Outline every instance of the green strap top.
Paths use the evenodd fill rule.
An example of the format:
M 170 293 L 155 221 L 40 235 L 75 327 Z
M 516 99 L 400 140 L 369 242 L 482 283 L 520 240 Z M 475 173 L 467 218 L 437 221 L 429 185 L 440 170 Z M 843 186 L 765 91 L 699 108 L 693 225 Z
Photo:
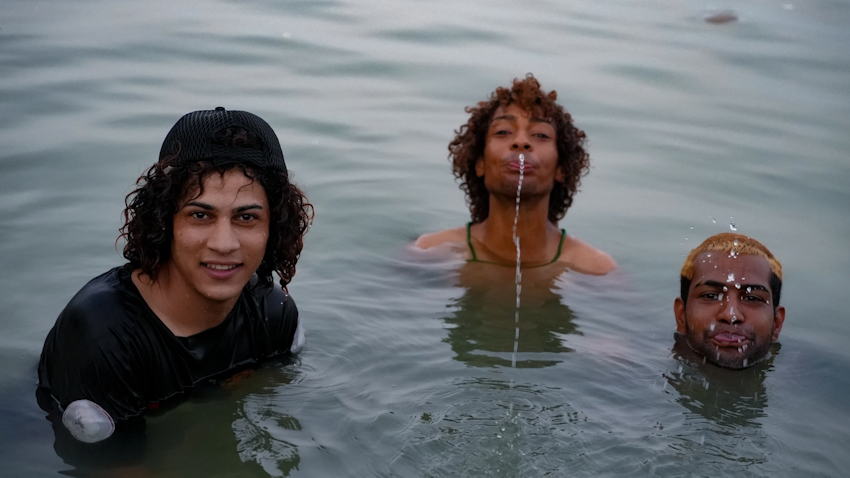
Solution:
M 471 231 L 471 227 L 472 223 L 468 222 L 466 227 L 467 233 L 467 241 L 469 249 L 471 253 L 472 258 L 466 262 L 470 262 L 487 263 L 492 264 L 505 265 L 503 264 L 489 261 L 483 261 L 478 259 L 474 248 L 472 244 Z M 556 255 L 554 257 L 550 262 L 540 265 L 548 265 L 553 263 L 557 261 L 562 251 L 562 247 L 566 236 L 566 232 L 565 229 L 561 229 L 561 236 Z

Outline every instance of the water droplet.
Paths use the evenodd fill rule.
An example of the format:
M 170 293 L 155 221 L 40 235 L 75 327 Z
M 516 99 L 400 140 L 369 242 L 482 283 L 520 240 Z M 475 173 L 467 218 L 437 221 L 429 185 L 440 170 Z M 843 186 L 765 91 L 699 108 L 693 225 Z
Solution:
M 690 230 L 693 230 L 694 228 L 694 226 L 690 226 Z
M 716 224 L 716 219 L 712 217 L 710 217 L 713 224 Z
M 709 389 L 709 385 L 708 381 L 705 381 L 704 384 L 704 389 L 707 390 Z M 718 359 L 719 361 L 719 358 Z
M 739 283 L 735 283 L 735 288 L 737 289 L 741 289 L 741 284 Z
M 710 331 L 714 331 L 716 327 L 716 324 L 712 323 L 710 326 Z
M 745 352 L 748 346 L 746 345 L 748 344 L 744 344 L 742 348 L 743 348 L 743 349 Z
M 683 366 L 681 365 L 680 364 L 678 368 L 678 372 L 680 375 L 683 371 Z
M 727 282 L 732 282 L 736 279 L 735 278 L 734 272 L 730 273 L 729 273 L 727 277 Z
M 752 287 L 747 287 L 746 290 L 747 293 L 751 293 L 752 291 Z
M 734 239 L 733 244 L 733 245 L 737 247 L 738 245 L 739 244 L 737 239 Z
M 708 253 L 707 256 L 708 257 L 710 258 L 711 257 L 711 253 Z
M 737 350 L 739 354 L 740 353 L 742 352 L 742 348 L 739 347 Z
M 743 361 L 743 366 L 746 367 L 748 366 L 748 359 L 745 358 Z
M 737 227 L 735 221 L 734 223 L 734 218 L 730 216 L 730 228 L 733 232 L 737 231 Z

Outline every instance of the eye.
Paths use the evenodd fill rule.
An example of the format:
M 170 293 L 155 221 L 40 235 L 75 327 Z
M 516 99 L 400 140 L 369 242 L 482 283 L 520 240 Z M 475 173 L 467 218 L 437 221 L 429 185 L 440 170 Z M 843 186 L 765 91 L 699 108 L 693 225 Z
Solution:
M 551 139 L 551 138 L 548 134 L 544 133 L 535 133 L 534 136 L 541 139 Z
M 190 213 L 190 217 L 200 220 L 204 219 L 208 217 L 206 213 L 201 211 L 194 211 Z
M 238 220 L 242 222 L 249 222 L 259 218 L 256 215 L 252 214 L 245 213 L 238 216 Z
M 506 130 L 498 130 L 493 133 L 496 136 L 505 136 L 510 134 L 510 131 Z
M 724 298 L 722 293 L 714 292 L 706 292 L 702 294 L 701 293 L 700 297 L 710 301 L 720 301 Z

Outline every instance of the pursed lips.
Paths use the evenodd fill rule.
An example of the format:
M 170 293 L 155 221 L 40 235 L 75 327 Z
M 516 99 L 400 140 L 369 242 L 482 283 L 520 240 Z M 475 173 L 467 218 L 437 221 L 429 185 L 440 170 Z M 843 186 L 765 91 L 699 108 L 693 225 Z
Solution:
M 507 167 L 512 170 L 519 171 L 520 169 L 520 165 L 519 154 L 512 154 L 507 158 Z M 523 171 L 526 172 L 535 169 L 536 165 L 533 159 L 529 159 L 528 154 L 524 153 L 525 155 L 524 161 L 522 163 L 523 167 Z
M 739 346 L 749 342 L 751 342 L 750 334 L 748 331 L 740 330 L 724 329 L 713 332 L 710 336 L 710 339 L 720 345 L 727 346 Z

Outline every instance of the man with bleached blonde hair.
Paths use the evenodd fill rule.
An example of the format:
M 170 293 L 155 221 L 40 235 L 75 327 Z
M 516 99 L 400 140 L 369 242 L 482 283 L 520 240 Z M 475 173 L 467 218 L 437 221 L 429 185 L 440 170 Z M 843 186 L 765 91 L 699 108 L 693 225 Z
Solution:
M 782 265 L 766 247 L 756 240 L 740 234 L 720 233 L 707 239 L 690 253 L 681 270 L 681 296 L 675 299 L 674 306 L 678 334 L 682 335 L 691 349 L 717 365 L 734 369 L 743 369 L 766 357 L 772 343 L 777 341 L 785 319 L 785 308 L 779 305 L 782 282 Z

